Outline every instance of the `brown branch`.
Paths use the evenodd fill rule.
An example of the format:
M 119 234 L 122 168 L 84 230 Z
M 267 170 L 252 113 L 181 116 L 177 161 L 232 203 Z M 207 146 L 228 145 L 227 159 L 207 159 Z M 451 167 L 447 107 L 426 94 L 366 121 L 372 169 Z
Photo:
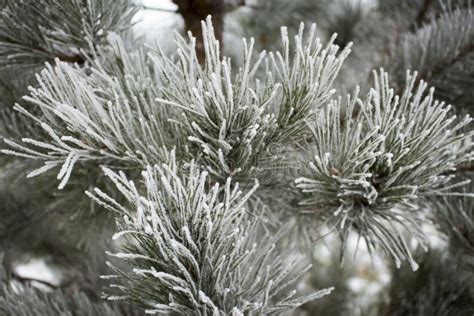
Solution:
M 70 55 L 62 54 L 55 57 L 64 62 L 71 63 L 76 63 L 80 65 L 84 63 L 85 62 L 85 58 L 81 55 L 78 54 L 74 55 Z
M 172 0 L 178 7 L 178 11 L 169 11 L 178 13 L 183 17 L 185 24 L 185 29 L 193 34 L 196 38 L 196 54 L 201 64 L 204 64 L 205 54 L 201 25 L 201 21 L 205 20 L 209 14 L 213 19 L 213 24 L 216 38 L 219 42 L 221 51 L 222 53 L 223 48 L 224 15 L 240 7 L 249 7 L 256 10 L 258 7 L 246 4 L 246 0 L 235 0 L 231 1 L 219 0 Z

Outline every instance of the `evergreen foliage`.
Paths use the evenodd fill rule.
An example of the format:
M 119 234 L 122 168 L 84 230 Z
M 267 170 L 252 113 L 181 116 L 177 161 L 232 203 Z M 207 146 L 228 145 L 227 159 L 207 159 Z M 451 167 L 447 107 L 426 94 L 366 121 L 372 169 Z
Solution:
M 113 31 L 119 32 L 129 28 L 131 19 L 137 10 L 129 1 L 123 0 L 116 1 L 106 0 L 88 0 L 84 1 L 76 0 L 71 0 L 59 2 L 47 0 L 43 1 L 22 0 L 18 1 L 7 1 L 0 17 L 0 67 L 33 67 L 40 66 L 46 61 L 52 61 L 55 57 L 67 62 L 83 63 L 90 48 L 90 44 L 99 45 L 104 43 L 107 32 Z M 111 5 L 116 8 L 110 10 Z
M 415 270 L 417 266 L 411 258 L 410 251 L 399 225 L 416 236 L 421 234 L 416 215 L 412 209 L 417 208 L 416 201 L 423 196 L 450 194 L 446 190 L 464 183 L 454 184 L 447 183 L 455 176 L 445 175 L 462 163 L 472 159 L 472 146 L 463 146 L 462 140 L 472 137 L 472 133 L 457 133 L 472 121 L 468 115 L 459 122 L 455 122 L 455 116 L 449 113 L 450 107 L 433 100 L 434 89 L 426 93 L 427 86 L 423 81 L 416 87 L 416 75 L 408 74 L 406 87 L 401 96 L 394 96 L 394 91 L 390 88 L 387 74 L 381 71 L 379 75 L 375 74 L 375 85 L 364 101 L 360 100 L 357 95 L 349 96 L 343 105 L 341 100 L 332 102 L 319 116 L 312 129 L 315 147 L 315 155 L 308 176 L 297 179 L 297 186 L 310 196 L 301 203 L 327 212 L 327 217 L 334 220 L 336 228 L 344 236 L 350 228 L 356 228 L 366 240 L 370 249 L 379 244 L 400 264 L 400 260 L 409 259 Z M 341 109 L 346 109 L 342 118 Z
M 261 315 L 314 313 L 408 315 L 471 315 L 474 309 L 474 212 L 472 208 L 472 117 L 472 84 L 474 80 L 474 27 L 471 1 L 383 1 L 366 8 L 363 1 L 228 1 L 226 6 L 206 0 L 188 8 L 189 1 L 174 1 L 187 26 L 202 25 L 202 34 L 174 35 L 176 50 L 172 55 L 163 51 L 161 43 L 139 48 L 131 26 L 141 5 L 128 0 L 0 1 L 0 135 L 4 141 L 0 163 L 0 259 L 8 274 L 1 273 L 0 315 L 125 315 L 160 314 L 183 315 Z M 362 304 L 354 290 L 356 254 L 366 251 L 368 258 L 393 266 L 390 285 L 380 289 Z M 34 288 L 40 281 L 22 277 L 17 267 L 33 258 L 48 258 L 47 263 L 60 271 L 61 278 L 44 293 Z M 239 25 L 230 30 L 254 34 L 255 38 L 241 40 L 240 53 L 223 51 L 228 25 Z M 435 250 L 430 226 L 449 240 L 442 250 Z M 319 246 L 326 241 L 326 231 L 339 242 L 330 241 L 329 249 L 340 256 L 326 255 Z M 207 9 L 219 15 L 213 20 L 199 21 Z M 372 69 L 374 79 L 371 83 L 367 75 Z M 373 274 L 364 267 L 364 278 Z M 343 257 L 352 250 L 355 258 Z M 401 265 L 408 260 L 411 270 Z M 419 249 L 431 251 L 420 256 Z M 196 22 L 191 13 L 199 12 Z
M 472 181 L 469 185 L 463 188 L 463 192 L 467 194 L 464 196 L 451 196 L 439 198 L 431 201 L 429 207 L 435 211 L 433 220 L 450 239 L 452 249 L 458 250 L 462 254 L 472 257 L 474 254 L 474 210 L 473 199 L 468 194 L 473 192 L 473 186 Z M 471 172 L 470 177 L 472 180 L 472 174 Z
M 266 59 L 263 52 L 258 60 L 252 60 L 252 43 L 244 45 L 244 63 L 233 80 L 229 60 L 221 60 L 218 43 L 214 37 L 211 22 L 203 25 L 206 47 L 206 64 L 201 67 L 195 53 L 195 42 L 187 43 L 181 36 L 177 37 L 179 62 L 160 54 L 150 53 L 152 71 L 147 66 L 147 58 L 141 54 L 126 56 L 121 41 L 116 39 L 112 57 L 122 66 L 109 69 L 97 62 L 90 67 L 91 75 L 81 69 L 62 62 L 46 67 L 38 78 L 39 88 L 31 90 L 31 96 L 24 98 L 40 109 L 40 114 L 35 115 L 17 104 L 16 109 L 40 125 L 49 139 L 45 140 L 22 138 L 23 144 L 7 140 L 13 150 L 3 150 L 7 153 L 45 161 L 45 165 L 29 174 L 34 176 L 61 165 L 59 176 L 61 189 L 65 186 L 77 161 L 101 161 L 113 160 L 141 167 L 162 161 L 161 147 L 184 142 L 193 157 L 200 156 L 200 162 L 207 167 L 212 176 L 221 180 L 231 176 L 244 179 L 253 177 L 259 162 L 268 158 L 268 147 L 273 144 L 283 146 L 301 135 L 306 126 L 304 120 L 312 117 L 334 92 L 331 86 L 349 50 L 345 49 L 338 55 L 338 47 L 332 44 L 333 39 L 324 47 L 315 36 L 314 25 L 305 39 L 302 25 L 295 41 L 294 53 L 290 54 L 290 45 L 287 33 L 282 32 L 283 52 L 272 54 Z M 260 64 L 265 64 L 266 78 L 260 81 L 257 76 Z
M 442 100 L 466 109 L 472 112 L 471 102 L 474 96 L 469 88 L 473 85 L 474 67 L 473 41 L 474 35 L 474 19 L 471 6 L 450 8 L 437 19 L 414 32 L 404 36 L 400 44 L 399 64 L 396 69 L 414 69 L 418 71 L 421 77 L 436 88 L 436 97 Z
M 121 173 L 117 174 L 108 169 L 104 170 L 128 201 L 132 209 L 122 206 L 97 188 L 92 198 L 122 218 L 116 238 L 126 237 L 121 251 L 112 255 L 128 263 L 126 270 L 114 267 L 116 274 L 103 277 L 116 280 L 110 287 L 109 299 L 129 301 L 141 305 L 151 314 L 169 313 L 207 315 L 275 314 L 298 306 L 313 299 L 329 294 L 332 289 L 325 289 L 304 297 L 294 299 L 295 291 L 286 289 L 299 275 L 305 273 L 309 267 L 294 275 L 298 260 L 294 260 L 288 265 L 275 252 L 275 244 L 280 236 L 262 236 L 259 231 L 260 221 L 255 215 L 249 216 L 250 211 L 245 209 L 246 202 L 257 187 L 246 193 L 240 191 L 238 184 L 232 185 L 229 177 L 222 189 L 218 183 L 209 188 L 207 171 L 200 172 L 194 161 L 188 165 L 177 165 L 173 151 L 168 163 L 147 168 L 142 175 L 147 195 L 140 194 L 137 187 Z
M 114 306 L 104 302 L 99 302 L 93 300 L 83 293 L 66 293 L 58 290 L 52 293 L 46 293 L 30 288 L 15 288 L 10 285 L 4 285 L 0 290 L 0 314 L 6 316 L 78 316 L 115 316 L 119 315 L 136 316 L 143 314 L 139 311 L 133 311 L 118 305 Z
M 456 256 L 449 257 L 438 252 L 433 251 L 417 259 L 420 263 L 420 269 L 416 274 L 406 269 L 395 270 L 394 275 L 398 281 L 392 284 L 390 291 L 391 302 L 382 307 L 381 311 L 387 315 L 399 315 L 420 316 L 425 315 L 448 316 L 453 315 L 466 316 L 471 315 L 474 311 L 474 293 L 472 287 L 473 282 L 472 276 L 466 275 L 457 261 L 459 258 Z M 453 274 L 458 276 L 452 279 Z

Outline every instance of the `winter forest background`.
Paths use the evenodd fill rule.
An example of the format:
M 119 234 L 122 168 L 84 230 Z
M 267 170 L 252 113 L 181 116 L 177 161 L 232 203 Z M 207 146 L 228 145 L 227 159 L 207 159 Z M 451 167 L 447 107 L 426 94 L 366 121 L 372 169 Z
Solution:
M 0 0 L 0 293 L 0 316 L 87 315 L 441 315 L 474 315 L 474 238 L 472 122 L 474 91 L 474 21 L 471 0 L 46 0 Z

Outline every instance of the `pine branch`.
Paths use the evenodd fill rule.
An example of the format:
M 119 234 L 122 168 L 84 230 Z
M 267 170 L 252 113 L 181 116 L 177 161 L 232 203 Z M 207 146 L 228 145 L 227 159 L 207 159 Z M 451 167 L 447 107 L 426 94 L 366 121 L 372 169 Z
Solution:
M 474 110 L 474 107 L 472 101 L 474 97 L 474 92 L 471 88 L 474 82 L 474 50 L 470 53 L 466 54 L 460 58 L 453 64 L 445 68 L 438 74 L 430 77 L 430 83 L 436 87 L 436 97 L 441 100 L 454 105 L 458 113 L 466 112 L 472 115 Z
M 253 42 L 244 41 L 244 65 L 235 76 L 231 76 L 231 60 L 220 58 L 218 41 L 214 35 L 210 19 L 203 26 L 206 46 L 206 63 L 202 67 L 196 53 L 196 40 L 191 37 L 189 43 L 178 35 L 176 40 L 178 45 L 177 60 L 166 56 L 158 51 L 145 57 L 142 52 L 128 53 L 118 38 L 111 38 L 111 48 L 96 54 L 109 57 L 91 62 L 91 76 L 82 69 L 60 62 L 55 67 L 49 66 L 38 75 L 39 88 L 31 90 L 31 96 L 24 98 L 43 113 L 38 116 L 18 104 L 15 109 L 41 126 L 51 140 L 23 139 L 23 143 L 6 140 L 11 149 L 4 149 L 4 153 L 45 161 L 44 167 L 30 174 L 37 175 L 60 166 L 60 188 L 65 186 L 77 161 L 90 161 L 99 163 L 112 162 L 139 168 L 162 161 L 164 148 L 181 147 L 180 152 L 193 158 L 200 157 L 200 161 L 217 181 L 230 177 L 249 180 L 263 167 L 280 158 L 268 149 L 277 144 L 281 148 L 292 145 L 306 130 L 305 120 L 315 116 L 318 110 L 327 102 L 334 92 L 331 86 L 350 48 L 339 51 L 339 47 L 332 44 L 334 36 L 325 47 L 315 36 L 315 26 L 306 37 L 301 26 L 292 51 L 285 28 L 282 33 L 283 51 L 253 59 Z M 258 78 L 258 72 L 263 66 L 268 75 L 262 83 Z M 111 64 L 108 60 L 115 60 L 117 64 Z
M 461 60 L 467 55 L 473 52 L 474 52 L 474 42 L 470 43 L 464 47 L 461 47 L 458 52 L 456 56 L 453 56 L 453 58 L 449 60 L 447 60 L 436 65 L 431 69 L 426 72 L 425 74 L 421 74 L 421 77 L 426 78 L 428 81 L 431 77 L 435 77 L 439 75 L 446 69 L 452 66 L 456 63 Z
M 464 9 L 458 8 L 444 12 L 439 18 L 426 25 L 415 32 L 407 34 L 402 40 L 400 45 L 401 49 L 399 65 L 398 69 L 412 69 L 417 70 L 420 74 L 420 78 L 428 80 L 438 75 L 464 57 L 473 51 L 474 39 L 474 16 L 470 7 Z
M 37 113 L 17 104 L 14 108 L 41 128 L 46 137 L 41 139 L 25 138 L 21 140 L 33 146 L 32 150 L 12 140 L 5 140 L 13 148 L 2 152 L 45 161 L 44 166 L 30 173 L 30 176 L 39 175 L 61 164 L 60 181 L 60 188 L 64 187 L 71 174 L 74 165 L 83 160 L 95 163 L 106 163 L 111 160 L 124 166 L 146 164 L 149 159 L 159 159 L 161 147 L 174 143 L 174 134 L 162 135 L 165 129 L 160 126 L 168 117 L 166 109 L 151 106 L 158 94 L 156 85 L 142 84 L 140 80 L 150 80 L 153 76 L 142 50 L 130 55 L 126 50 L 122 41 L 115 37 L 111 37 L 111 47 L 105 47 L 94 53 L 104 57 L 96 57 L 96 62 L 89 68 L 94 74 L 90 75 L 84 70 L 59 61 L 55 68 L 48 65 L 42 72 L 43 79 L 38 76 L 39 88 L 31 88 L 32 97 L 24 98 L 37 106 Z M 104 102 L 104 100 L 117 100 L 116 106 L 111 108 L 111 101 Z M 131 83 L 131 77 L 136 77 L 136 81 Z M 57 107 L 58 102 L 63 105 Z
M 164 95 L 159 101 L 183 109 L 183 115 L 178 124 L 186 130 L 194 152 L 194 157 L 201 156 L 202 162 L 216 179 L 224 179 L 230 176 L 243 181 L 254 176 L 259 166 L 263 167 L 278 158 L 268 154 L 269 147 L 277 145 L 281 147 L 294 141 L 306 127 L 304 120 L 315 115 L 318 109 L 329 99 L 333 92 L 331 85 L 349 51 L 347 48 L 338 54 L 338 47 L 332 44 L 333 37 L 325 48 L 314 35 L 314 26 L 308 35 L 304 36 L 302 26 L 295 40 L 295 47 L 290 51 L 290 43 L 285 29 L 282 30 L 283 51 L 272 54 L 266 59 L 263 52 L 255 62 L 252 54 L 253 42 L 244 41 L 244 59 L 235 79 L 231 77 L 231 61 L 226 59 L 220 61 L 218 43 L 213 35 L 211 23 L 208 21 L 205 31 L 208 48 L 205 68 L 201 68 L 193 55 L 193 43 L 189 48 L 180 43 L 181 53 L 187 58 L 182 58 L 183 66 L 176 68 L 172 63 L 155 61 L 161 72 L 179 79 L 170 83 Z M 265 65 L 266 77 L 262 82 L 257 78 L 261 63 Z M 263 164 L 259 163 L 265 158 L 271 158 Z
M 420 270 L 414 273 L 408 269 L 400 269 L 394 270 L 393 277 L 393 281 L 388 289 L 388 293 L 385 294 L 387 298 L 377 314 L 398 316 L 413 315 L 437 315 L 441 316 L 462 315 L 471 315 L 474 311 L 474 291 L 471 286 L 473 283 L 472 275 L 466 274 L 459 262 L 459 257 L 455 255 L 441 251 L 432 251 L 426 254 L 422 254 L 417 258 L 420 263 Z
M 40 2 L 29 0 L 22 0 L 18 1 L 8 1 L 0 13 L 0 67 L 26 68 L 42 66 L 45 61 L 51 61 L 56 57 L 66 62 L 82 64 L 90 51 L 90 43 L 97 45 L 104 44 L 107 33 L 111 31 L 122 32 L 130 27 L 130 21 L 138 10 L 129 1 L 97 0 L 76 1 L 72 0 L 58 2 L 50 0 Z
M 442 197 L 435 199 L 431 199 L 427 201 L 427 205 L 432 212 L 433 222 L 439 227 L 441 231 L 449 237 L 451 242 L 451 249 L 462 255 L 466 255 L 474 260 L 474 202 L 472 196 L 463 196 L 462 193 L 466 195 L 472 194 L 474 186 L 471 173 L 466 177 L 471 183 L 460 191 L 454 191 L 462 196 L 456 196 Z
M 52 293 L 43 293 L 30 288 L 23 288 L 17 285 L 14 289 L 11 285 L 3 285 L 0 291 L 0 314 L 7 316 L 73 316 L 116 316 L 125 315 L 130 316 L 137 315 L 142 315 L 142 311 L 120 306 L 116 304 L 112 305 L 104 302 L 97 302 L 90 299 L 83 293 L 67 293 L 59 291 L 55 291 Z
M 104 170 L 128 201 L 128 205 L 119 204 L 97 188 L 87 194 L 96 201 L 118 215 L 121 230 L 113 238 L 125 237 L 125 241 L 120 251 L 113 256 L 128 263 L 124 269 L 110 264 L 115 273 L 103 277 L 113 282 L 108 291 L 108 300 L 124 300 L 143 307 L 150 314 L 170 313 L 204 315 L 230 314 L 234 315 L 255 314 L 266 315 L 284 312 L 312 300 L 329 294 L 332 288 L 294 299 L 295 291 L 286 291 L 308 268 L 296 273 L 299 259 L 291 260 L 289 265 L 285 265 L 282 260 L 275 252 L 275 244 L 281 236 L 269 236 L 259 229 L 261 223 L 258 217 L 248 215 L 247 202 L 256 186 L 250 192 L 244 193 L 228 179 L 223 187 L 216 183 L 211 189 L 207 190 L 208 173 L 199 171 L 199 167 L 192 162 L 188 165 L 177 165 L 174 152 L 170 156 L 168 163 L 147 168 L 142 174 L 146 192 L 142 195 L 133 182 L 128 180 L 123 173 L 115 173 L 108 169 Z
M 450 188 L 467 184 L 463 182 L 449 183 L 454 177 L 442 175 L 458 166 L 473 159 L 472 144 L 468 141 L 474 132 L 460 133 L 472 120 L 468 115 L 456 124 L 455 117 L 449 114 L 450 107 L 433 100 L 433 89 L 426 93 L 427 85 L 422 81 L 416 87 L 416 75 L 409 75 L 402 96 L 395 96 L 389 85 L 387 74 L 382 72 L 375 76 L 375 85 L 365 100 L 360 100 L 356 94 L 345 102 L 332 102 L 313 125 L 315 155 L 306 176 L 297 180 L 297 186 L 309 195 L 302 203 L 308 208 L 323 208 L 323 215 L 344 237 L 349 229 L 354 228 L 365 238 L 369 248 L 380 247 L 392 256 L 398 265 L 405 259 L 409 260 L 414 270 L 417 266 L 413 259 L 402 231 L 407 230 L 424 244 L 424 238 L 418 223 L 417 201 L 422 196 L 450 195 Z M 341 112 L 344 108 L 346 116 L 341 120 Z M 361 109 L 353 115 L 358 105 Z

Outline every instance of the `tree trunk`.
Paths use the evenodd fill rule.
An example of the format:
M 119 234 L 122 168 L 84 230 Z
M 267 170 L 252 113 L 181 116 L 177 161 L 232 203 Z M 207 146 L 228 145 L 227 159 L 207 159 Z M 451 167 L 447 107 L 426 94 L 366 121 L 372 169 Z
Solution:
M 216 39 L 219 40 L 221 53 L 223 48 L 223 43 L 224 17 L 226 9 L 225 2 L 224 0 L 173 0 L 178 6 L 178 11 L 184 19 L 186 30 L 189 30 L 196 38 L 196 50 L 197 56 L 201 64 L 204 64 L 205 52 L 201 25 L 201 21 L 205 20 L 208 15 L 212 16 L 213 23 Z

